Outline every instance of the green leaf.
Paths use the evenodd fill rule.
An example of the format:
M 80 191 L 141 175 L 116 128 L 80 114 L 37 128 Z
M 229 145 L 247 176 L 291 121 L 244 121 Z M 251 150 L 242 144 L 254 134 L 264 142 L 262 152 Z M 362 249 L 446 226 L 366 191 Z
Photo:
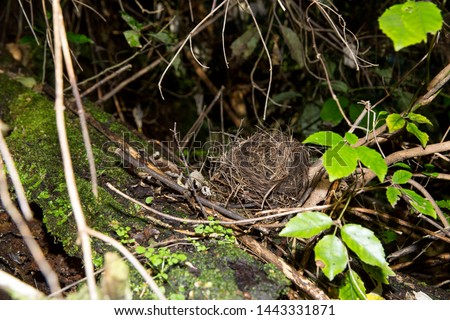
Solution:
M 431 2 L 420 1 L 418 2 L 408 1 L 403 4 L 394 5 L 387 9 L 378 19 L 380 28 L 394 43 L 394 47 L 396 51 L 408 46 L 422 42 L 427 40 L 427 33 L 434 33 L 440 30 L 442 27 L 443 20 L 439 9 Z
M 140 33 L 134 30 L 128 30 L 123 32 L 125 38 L 127 42 L 130 47 L 138 47 L 138 48 L 142 47 L 139 40 L 140 36 Z
M 32 88 L 37 84 L 37 81 L 32 77 L 17 76 L 16 78 L 15 76 L 15 80 L 19 82 L 24 86 L 31 89 Z
M 386 262 L 384 250 L 379 240 L 372 231 L 357 224 L 346 224 L 341 229 L 341 236 L 346 245 L 364 262 L 370 265 L 376 266 L 391 272 L 391 270 Z
M 402 19 L 406 27 L 414 32 L 419 34 L 418 37 L 421 36 L 422 40 L 426 42 L 427 33 L 431 33 L 433 34 L 438 31 L 442 28 L 443 20 L 439 8 L 434 4 L 430 2 L 422 1 L 415 2 L 413 1 L 407 1 L 403 6 L 402 10 L 403 12 Z
M 170 45 L 174 43 L 176 39 L 176 37 L 174 34 L 167 30 L 162 30 L 156 33 L 148 33 L 148 36 L 153 38 L 161 42 L 166 45 Z
M 304 144 L 309 143 L 315 144 L 323 146 L 327 146 L 331 147 L 335 146 L 340 143 L 343 142 L 343 137 L 338 134 L 331 131 L 322 131 L 315 133 L 306 138 L 303 142 Z
M 231 45 L 232 53 L 234 57 L 238 57 L 245 60 L 254 52 L 258 43 L 259 39 L 258 33 L 256 27 L 250 28 L 239 37 L 233 41 Z
M 438 200 L 440 201 L 436 201 L 436 202 L 440 208 L 446 209 L 450 210 L 450 200 Z
M 415 192 L 416 191 L 405 189 L 400 190 L 409 198 L 410 202 L 414 209 L 423 214 L 432 217 L 436 220 L 437 216 L 436 213 L 430 201 L 421 196 Z
M 398 162 L 394 164 L 395 167 L 399 167 L 404 169 L 409 170 L 411 171 L 411 167 L 407 164 L 399 162 Z
M 429 138 L 428 134 L 420 130 L 414 123 L 408 122 L 406 128 L 406 130 L 418 138 L 422 146 L 425 148 L 427 144 Z
M 138 246 L 135 248 L 135 252 L 138 254 L 142 254 L 146 252 L 146 248 L 142 246 Z
M 318 212 L 309 211 L 309 212 L 300 213 L 296 216 L 289 220 L 285 226 L 280 233 L 280 236 L 292 237 L 303 238 L 309 238 L 318 234 L 324 230 L 328 229 L 333 223 L 332 219 L 324 213 Z
M 370 277 L 380 283 L 387 284 L 389 283 L 388 278 L 390 276 L 392 276 L 396 274 L 389 268 L 381 268 L 374 266 L 372 266 L 368 264 L 362 263 L 363 269 L 368 273 Z
M 388 128 L 390 133 L 394 132 L 401 129 L 405 126 L 406 122 L 404 118 L 399 114 L 395 113 L 391 114 L 386 118 L 386 124 Z
M 386 111 L 383 110 L 379 112 L 378 115 L 381 119 L 381 117 L 386 117 L 390 114 Z
M 388 200 L 392 207 L 394 207 L 399 199 L 401 194 L 401 192 L 399 188 L 393 187 L 388 187 L 386 191 L 386 195 Z
M 331 85 L 334 91 L 338 92 L 342 92 L 344 93 L 348 92 L 349 88 L 347 84 L 344 81 L 334 80 L 332 82 L 331 80 Z M 344 109 L 348 103 L 348 100 L 345 98 L 343 99 L 347 100 L 347 103 L 345 103 L 345 107 L 342 103 L 341 98 L 339 98 L 341 105 Z
M 94 42 L 94 41 L 90 39 L 90 38 L 83 34 L 77 34 L 69 31 L 65 34 L 67 34 L 67 37 L 68 41 L 76 44 L 80 44 L 89 43 L 93 44 Z
M 339 299 L 344 300 L 366 300 L 366 290 L 363 282 L 357 273 L 353 270 L 349 270 L 345 275 L 342 285 L 339 288 Z
M 133 30 L 139 33 L 142 29 L 143 28 L 143 24 L 140 23 L 134 18 L 127 13 L 122 11 L 121 13 L 121 17 L 128 25 Z
M 154 198 L 150 196 L 145 198 L 145 203 L 147 204 L 151 204 L 153 202 Z
M 404 170 L 398 170 L 393 174 L 392 179 L 392 183 L 397 184 L 404 184 L 408 182 L 412 177 L 412 173 L 408 171 Z
M 365 166 L 374 172 L 377 176 L 381 183 L 384 182 L 385 177 L 388 169 L 386 164 L 381 154 L 375 150 L 365 146 L 361 146 L 355 149 L 358 154 L 358 158 L 363 164 Z
M 287 104 L 288 102 L 300 97 L 303 95 L 298 92 L 292 90 L 288 90 L 290 91 L 281 92 L 273 95 L 272 98 L 273 102 L 275 102 L 281 104 Z M 271 105 L 273 105 L 272 101 L 271 102 L 270 101 Z
M 345 140 L 351 145 L 355 144 L 358 140 L 358 136 L 352 133 L 348 132 L 346 132 L 344 138 L 345 136 Z
M 391 230 L 385 230 L 378 233 L 379 237 L 384 244 L 388 244 L 397 240 L 399 236 L 398 235 L 397 233 Z
M 322 270 L 329 280 L 332 281 L 336 275 L 344 271 L 347 265 L 348 261 L 348 256 L 347 251 L 344 245 L 341 240 L 337 237 L 333 235 L 326 235 L 317 243 L 314 249 L 315 255 L 315 259 L 316 263 Z
M 343 116 L 339 109 L 337 104 L 334 99 L 330 98 L 331 99 L 326 100 L 323 105 L 321 110 L 321 114 L 320 114 L 322 121 L 330 123 L 334 126 L 335 126 L 341 122 L 343 118 Z M 342 107 L 346 107 L 347 106 L 349 102 L 347 98 L 343 97 L 339 97 L 338 99 Z
M 291 29 L 287 27 L 283 26 L 281 26 L 281 30 L 284 40 L 286 43 L 289 49 L 292 59 L 297 63 L 300 68 L 304 68 L 304 58 L 303 45 L 302 45 L 300 40 L 298 34 Z
M 427 124 L 432 125 L 431 121 L 426 117 L 420 114 L 418 114 L 410 112 L 408 115 L 408 118 L 412 121 L 422 124 Z
M 343 178 L 351 174 L 356 169 L 357 165 L 357 154 L 355 150 L 342 141 L 341 143 L 327 150 L 326 151 L 323 156 L 323 164 L 329 176 L 330 182 L 338 179 Z

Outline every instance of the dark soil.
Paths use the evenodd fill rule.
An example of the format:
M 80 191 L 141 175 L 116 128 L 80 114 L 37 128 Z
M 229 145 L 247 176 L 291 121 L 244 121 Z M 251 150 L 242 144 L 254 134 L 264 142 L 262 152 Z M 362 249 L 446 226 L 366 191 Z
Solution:
M 22 238 L 16 226 L 4 210 L 0 208 L 0 269 L 14 276 L 20 280 L 47 294 L 50 293 L 44 278 Z M 35 214 L 35 219 L 28 224 L 31 231 L 44 253 L 53 270 L 58 274 L 62 288 L 63 287 L 84 278 L 81 260 L 77 258 L 68 256 L 63 250 L 61 246 L 46 231 L 39 214 Z M 8 295 L 4 292 L 0 292 L 0 299 L 7 299 Z

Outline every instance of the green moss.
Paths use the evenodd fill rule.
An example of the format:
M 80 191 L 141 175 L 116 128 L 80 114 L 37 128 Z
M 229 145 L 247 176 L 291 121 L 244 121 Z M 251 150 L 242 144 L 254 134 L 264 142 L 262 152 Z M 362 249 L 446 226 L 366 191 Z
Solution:
M 185 293 L 186 298 L 191 299 L 242 299 L 247 298 L 249 294 L 253 299 L 277 299 L 287 287 L 290 283 L 278 269 L 274 268 L 266 268 L 264 264 L 256 260 L 251 256 L 234 245 L 228 244 L 218 245 L 205 252 L 196 252 L 188 255 L 187 261 L 196 269 L 190 269 L 185 266 L 179 266 L 168 272 L 169 276 L 168 284 L 166 287 L 168 294 L 176 294 L 181 292 Z

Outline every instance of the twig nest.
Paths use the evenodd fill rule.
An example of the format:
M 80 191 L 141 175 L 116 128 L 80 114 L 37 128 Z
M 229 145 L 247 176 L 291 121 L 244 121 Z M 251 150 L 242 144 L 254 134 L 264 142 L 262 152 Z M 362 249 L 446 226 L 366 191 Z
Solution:
M 212 171 L 211 180 L 216 186 L 229 200 L 242 204 L 253 204 L 262 208 L 285 207 L 294 205 L 303 194 L 309 184 L 308 177 L 309 153 L 306 147 L 290 136 L 279 131 L 267 132 L 262 130 L 245 139 L 238 138 L 229 145 L 220 157 L 212 160 L 215 164 Z

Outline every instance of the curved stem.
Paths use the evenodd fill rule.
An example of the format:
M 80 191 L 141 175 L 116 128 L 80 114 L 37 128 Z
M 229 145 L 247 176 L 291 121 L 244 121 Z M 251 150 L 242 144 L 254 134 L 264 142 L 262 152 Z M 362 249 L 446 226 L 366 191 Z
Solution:
M 424 195 L 426 199 L 430 201 L 431 204 L 435 210 L 444 227 L 448 228 L 450 225 L 446 218 L 434 199 L 428 191 L 420 184 L 416 181 L 412 179 L 411 179 L 407 182 L 421 192 Z

